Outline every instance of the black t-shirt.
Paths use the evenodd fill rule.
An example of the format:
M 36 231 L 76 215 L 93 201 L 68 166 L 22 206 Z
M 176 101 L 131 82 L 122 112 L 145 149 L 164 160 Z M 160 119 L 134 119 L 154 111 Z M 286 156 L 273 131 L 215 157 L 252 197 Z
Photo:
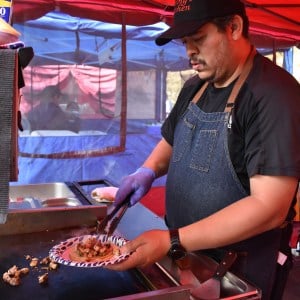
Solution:
M 256 174 L 300 177 L 300 85 L 290 74 L 258 53 L 254 60 L 253 67 L 237 98 L 233 112 L 233 122 L 228 134 L 228 143 L 231 159 L 236 172 L 245 189 L 249 192 L 249 177 Z M 186 82 L 178 97 L 176 104 L 163 125 L 161 130 L 163 138 L 172 146 L 176 124 L 195 94 L 203 83 L 197 75 Z M 197 105 L 205 112 L 219 112 L 224 111 L 227 101 L 233 86 L 235 82 L 224 88 L 216 88 L 210 83 Z

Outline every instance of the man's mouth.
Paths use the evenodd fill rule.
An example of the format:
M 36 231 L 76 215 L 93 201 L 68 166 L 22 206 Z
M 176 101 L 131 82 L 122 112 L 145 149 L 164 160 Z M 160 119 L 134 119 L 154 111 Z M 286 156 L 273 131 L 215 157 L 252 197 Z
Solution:
M 205 64 L 198 62 L 193 62 L 191 63 L 190 64 L 192 69 L 196 71 L 200 71 L 204 69 L 205 65 Z
M 190 60 L 190 65 L 192 69 L 196 71 L 200 71 L 204 69 L 206 64 L 205 63 L 205 62 L 197 60 Z

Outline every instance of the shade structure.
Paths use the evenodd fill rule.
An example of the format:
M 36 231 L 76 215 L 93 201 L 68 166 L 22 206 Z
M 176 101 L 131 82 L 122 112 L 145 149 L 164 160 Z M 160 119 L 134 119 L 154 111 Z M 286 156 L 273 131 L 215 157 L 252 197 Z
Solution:
M 157 68 L 158 72 L 155 97 L 158 107 L 165 102 L 165 89 L 164 85 L 166 70 L 174 70 L 188 67 L 184 47 L 180 48 L 177 40 L 162 47 L 156 47 L 154 39 L 162 31 L 172 24 L 173 6 L 175 1 L 165 0 L 63 0 L 13 0 L 13 26 L 22 32 L 26 44 L 34 47 L 35 55 L 32 65 L 53 64 L 81 64 L 98 66 L 117 69 L 123 71 L 122 82 L 122 102 L 126 107 L 126 88 L 127 84 L 125 73 L 129 70 L 140 70 L 150 68 Z M 122 145 L 126 143 L 126 150 L 119 157 L 113 156 L 97 157 L 97 164 L 86 155 L 83 159 L 65 160 L 47 159 L 47 161 L 35 159 L 31 149 L 33 142 L 31 137 L 25 137 L 21 140 L 20 149 L 24 152 L 30 152 L 30 157 L 21 157 L 21 181 L 28 183 L 30 182 L 72 179 L 76 180 L 97 177 L 104 175 L 118 182 L 120 178 L 140 165 L 153 145 L 145 137 L 154 137 L 143 132 L 142 141 L 132 140 L 133 136 L 124 130 L 121 134 L 122 138 Z M 250 19 L 251 36 L 258 48 L 287 48 L 294 45 L 299 45 L 300 37 L 299 15 L 300 1 L 257 1 L 245 1 Z M 67 152 L 69 148 L 62 148 L 61 143 L 66 144 L 66 138 L 52 137 L 37 137 L 33 141 L 40 144 L 33 149 L 40 153 Z M 124 26 L 126 24 L 126 64 L 120 58 L 124 44 L 122 37 Z M 79 136 L 71 136 L 69 144 L 83 145 L 83 138 Z M 126 160 L 122 157 L 136 152 L 140 153 L 137 158 Z M 105 134 L 97 144 L 102 146 L 104 137 L 112 140 L 111 136 Z M 62 160 L 64 165 L 65 175 L 58 171 L 62 166 Z M 149 146 L 138 151 L 137 145 Z M 122 114 L 123 121 L 127 118 L 125 109 Z M 74 164 L 78 165 L 78 172 L 74 171 Z M 32 170 L 28 176 L 23 170 Z M 30 164 L 35 164 L 34 168 L 27 168 Z M 27 27 L 25 31 L 21 31 L 23 26 Z M 176 50 L 169 51 L 173 45 Z M 93 141 L 89 144 L 94 143 L 94 138 L 87 137 Z M 149 52 L 155 53 L 150 57 Z M 84 142 L 85 149 L 88 142 Z M 47 167 L 47 174 L 43 171 Z M 46 164 L 41 166 L 41 161 Z M 55 145 L 56 149 L 50 148 Z M 132 165 L 128 166 L 129 161 Z
M 13 22 L 22 22 L 26 20 L 33 19 L 43 16 L 47 12 L 55 10 L 79 17 L 92 19 L 110 23 L 134 25 L 136 26 L 154 24 L 162 21 L 169 25 L 172 24 L 172 13 L 175 0 L 116 0 L 112 1 L 100 0 L 20 0 L 14 0 L 13 17 Z M 300 0 L 252 0 L 250 1 L 244 1 L 250 21 L 250 31 L 256 36 L 268 36 L 270 43 L 275 41 L 289 43 L 298 44 L 300 39 L 300 24 L 299 20 L 300 10 Z M 266 37 L 263 42 L 266 43 Z
M 35 55 L 30 65 L 55 64 L 81 64 L 121 70 L 122 66 L 121 59 L 122 53 L 121 49 L 122 43 L 122 25 L 76 17 L 60 12 L 51 12 L 35 20 L 29 20 L 22 23 L 15 23 L 14 26 L 21 34 L 22 39 L 26 45 L 33 47 Z M 165 23 L 160 22 L 155 24 L 140 26 L 126 25 L 126 32 L 127 66 L 128 70 L 142 70 L 162 68 L 166 70 L 181 70 L 189 68 L 187 57 L 183 45 L 177 41 L 173 41 L 164 47 L 160 47 L 155 44 L 154 39 L 169 27 Z

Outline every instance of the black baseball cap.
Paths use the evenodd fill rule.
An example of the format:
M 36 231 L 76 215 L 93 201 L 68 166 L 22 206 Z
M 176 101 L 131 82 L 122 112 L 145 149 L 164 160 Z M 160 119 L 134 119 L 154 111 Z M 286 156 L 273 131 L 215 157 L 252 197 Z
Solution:
M 239 0 L 176 0 L 174 11 L 174 25 L 172 26 L 166 31 L 159 36 L 155 41 L 157 45 L 161 46 L 167 43 L 173 39 L 177 39 L 194 34 L 200 27 L 214 18 L 237 14 L 242 16 L 246 15 L 245 9 L 245 5 Z

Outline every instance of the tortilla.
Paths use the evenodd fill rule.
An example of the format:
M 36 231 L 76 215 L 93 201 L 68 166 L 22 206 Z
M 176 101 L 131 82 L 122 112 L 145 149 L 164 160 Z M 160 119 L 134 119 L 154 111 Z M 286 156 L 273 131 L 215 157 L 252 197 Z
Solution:
M 110 203 L 114 202 L 116 194 L 118 190 L 118 188 L 114 187 L 102 187 L 100 188 L 96 188 L 91 192 L 91 196 L 95 201 L 100 202 L 106 202 Z

